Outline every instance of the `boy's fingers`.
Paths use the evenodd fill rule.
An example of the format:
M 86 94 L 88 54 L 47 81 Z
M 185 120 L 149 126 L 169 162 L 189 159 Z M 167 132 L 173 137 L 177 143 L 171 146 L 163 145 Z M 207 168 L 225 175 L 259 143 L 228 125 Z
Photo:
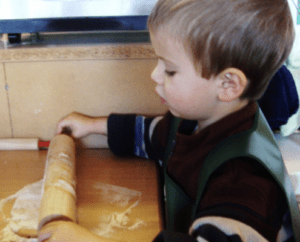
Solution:
M 38 242 L 42 242 L 50 238 L 52 234 L 51 232 L 41 231 L 39 234 L 38 238 Z
M 56 134 L 60 134 L 63 130 L 66 126 L 67 127 L 71 128 L 69 123 L 64 120 L 60 121 L 57 125 L 56 130 Z
M 57 225 L 55 225 L 59 223 L 57 222 L 51 222 L 53 223 L 46 224 L 38 233 L 38 242 L 42 242 L 45 241 L 51 237 Z
M 62 129 L 60 126 L 57 126 L 55 133 L 57 135 L 61 133 Z

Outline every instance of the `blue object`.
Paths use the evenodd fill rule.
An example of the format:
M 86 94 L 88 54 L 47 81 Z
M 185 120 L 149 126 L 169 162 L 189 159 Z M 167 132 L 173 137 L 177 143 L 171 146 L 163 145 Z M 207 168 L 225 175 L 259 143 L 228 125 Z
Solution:
M 292 75 L 284 64 L 276 73 L 271 80 L 268 87 L 265 92 L 263 96 L 258 101 L 259 105 L 265 116 L 272 130 L 277 130 L 283 125 L 287 123 L 289 118 L 298 111 L 299 105 L 299 99 L 295 83 Z
M 128 16 L 106 17 L 85 17 L 63 18 L 53 18 L 31 19 L 0 20 L 0 33 L 25 33 L 48 32 L 75 31 L 96 31 L 107 30 L 122 31 L 133 30 L 138 31 L 143 30 L 147 30 L 147 20 L 148 16 L 144 15 L 139 16 Z

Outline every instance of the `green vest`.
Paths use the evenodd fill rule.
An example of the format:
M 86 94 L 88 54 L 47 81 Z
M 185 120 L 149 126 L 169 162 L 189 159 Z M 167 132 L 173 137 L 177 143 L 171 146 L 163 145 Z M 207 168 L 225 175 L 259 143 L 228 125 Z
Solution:
M 195 217 L 197 208 L 200 201 L 207 182 L 211 174 L 219 167 L 227 161 L 239 157 L 249 157 L 255 159 L 267 169 L 274 178 L 285 193 L 289 207 L 293 229 L 293 233 L 296 241 L 300 241 L 300 218 L 299 211 L 292 185 L 283 162 L 282 156 L 272 132 L 260 109 L 256 114 L 254 123 L 252 128 L 246 131 L 231 136 L 220 143 L 212 150 L 206 158 L 199 175 L 197 196 L 196 201 L 191 200 L 182 189 L 168 175 L 166 170 L 167 164 L 164 168 L 164 174 L 166 194 L 166 225 L 168 230 L 187 233 L 192 221 Z M 172 150 L 172 144 L 175 139 L 180 119 L 173 118 L 170 135 L 166 152 L 165 158 L 169 158 Z

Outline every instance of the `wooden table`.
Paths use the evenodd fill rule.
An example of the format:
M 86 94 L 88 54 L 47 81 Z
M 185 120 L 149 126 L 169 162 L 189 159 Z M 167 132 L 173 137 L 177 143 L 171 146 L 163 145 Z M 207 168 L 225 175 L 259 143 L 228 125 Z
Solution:
M 158 174 L 156 165 L 153 161 L 134 158 L 123 158 L 115 156 L 107 149 L 79 149 L 76 155 L 77 189 L 77 197 L 78 223 L 87 228 L 95 227 L 98 222 L 98 214 L 101 209 L 99 202 L 101 195 L 99 191 L 95 187 L 99 184 L 109 184 L 130 189 L 141 192 L 141 199 L 138 205 L 134 207 L 129 215 L 131 219 L 139 219 L 145 223 L 137 229 L 130 230 L 124 229 L 119 229 L 112 234 L 111 238 L 121 241 L 152 241 L 162 228 L 161 212 L 159 204 Z M 41 180 L 43 177 L 47 151 L 0 151 L 0 200 L 9 196 L 15 193 L 26 185 Z M 0 217 L 0 231 L 5 226 Z

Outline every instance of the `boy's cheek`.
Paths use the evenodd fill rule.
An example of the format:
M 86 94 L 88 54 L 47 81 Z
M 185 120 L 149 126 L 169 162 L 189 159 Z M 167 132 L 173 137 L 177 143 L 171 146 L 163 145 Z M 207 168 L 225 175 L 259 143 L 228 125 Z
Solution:
M 165 81 L 165 89 L 168 89 L 170 86 L 171 82 L 170 78 L 167 78 L 166 76 Z

